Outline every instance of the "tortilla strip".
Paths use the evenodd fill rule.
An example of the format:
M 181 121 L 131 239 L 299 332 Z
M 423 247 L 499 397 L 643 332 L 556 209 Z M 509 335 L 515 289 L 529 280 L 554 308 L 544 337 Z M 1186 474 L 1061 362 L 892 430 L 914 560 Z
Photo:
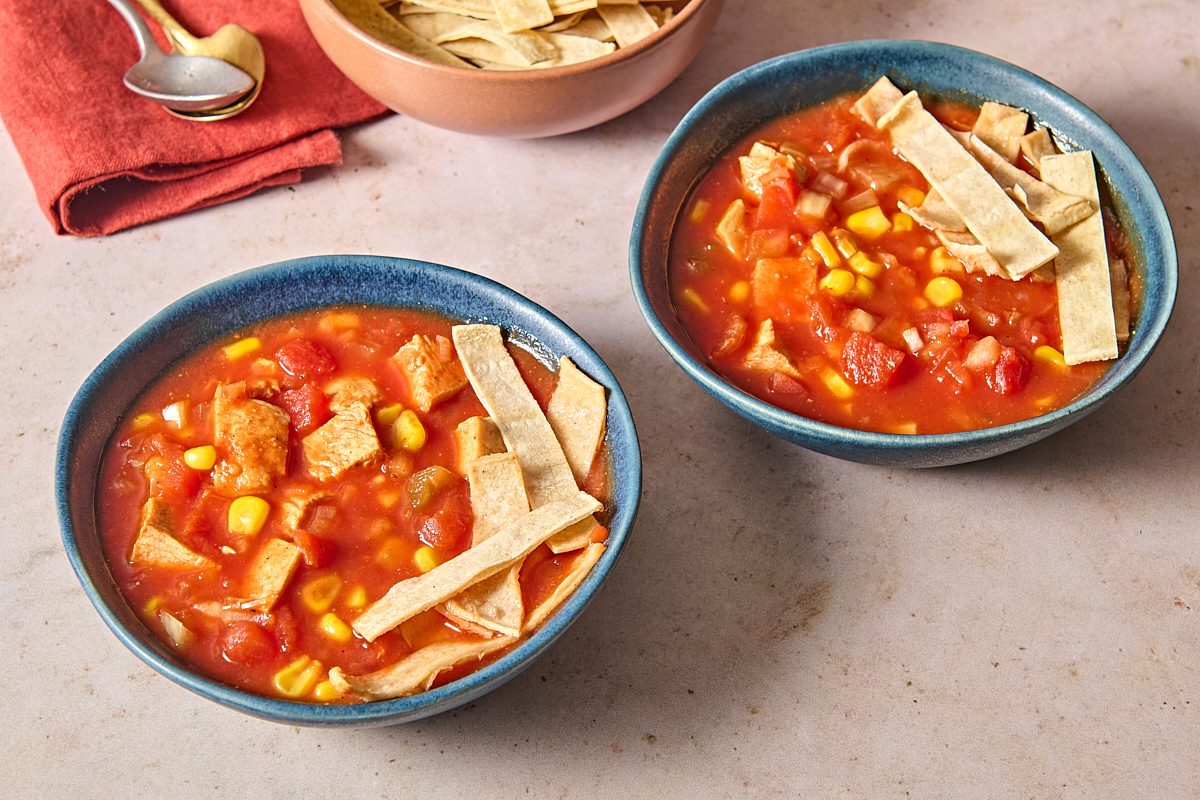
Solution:
M 598 6 L 598 0 L 549 0 L 552 11 L 558 16 L 596 9 Z
M 1095 210 L 1089 218 L 1053 236 L 1061 254 L 1055 260 L 1063 355 L 1068 365 L 1115 359 L 1118 353 L 1110 275 L 1102 214 Z M 1042 175 L 1048 183 L 1064 192 L 1085 197 L 1099 208 L 1099 194 L 1092 153 L 1087 150 L 1047 157 L 1041 159 Z
M 444 34 L 433 40 L 439 45 L 452 41 L 475 38 L 484 40 L 512 51 L 527 64 L 531 65 L 557 57 L 558 53 L 557 49 L 544 35 L 531 31 L 512 33 L 506 33 L 493 21 L 476 21 L 471 24 Z
M 503 570 L 526 555 L 553 535 L 601 510 L 602 505 L 584 492 L 576 490 L 574 495 L 540 506 L 478 545 L 420 575 L 398 582 L 381 598 L 366 609 L 353 623 L 353 629 L 368 641 L 373 641 L 406 620 L 458 594 L 468 587 Z
M 597 7 L 597 12 L 609 28 L 620 47 L 628 47 L 658 30 L 658 25 L 650 15 L 640 4 L 630 5 L 612 5 L 602 4 Z
M 508 450 L 516 454 L 520 462 L 532 509 L 576 493 L 578 487 L 561 445 L 541 408 L 526 385 L 506 348 L 499 328 L 491 325 L 458 325 L 452 331 L 454 343 L 465 372 L 478 398 L 500 430 Z M 556 554 L 580 547 L 597 523 L 590 515 L 552 539 L 548 544 Z
M 377 40 L 396 47 L 414 55 L 448 66 L 470 67 L 469 64 L 428 40 L 419 36 L 372 0 L 334 0 L 334 4 L 350 23 Z
M 562 66 L 601 57 L 614 52 L 617 48 L 615 44 L 594 39 L 586 36 L 575 35 L 573 31 L 569 33 L 549 33 L 545 35 L 558 50 L 559 54 L 556 58 L 534 65 L 539 68 L 543 67 Z
M 919 224 L 933 231 L 967 232 L 967 228 L 962 219 L 945 201 L 935 189 L 931 189 L 918 207 L 911 207 L 901 201 L 897 205 Z
M 976 136 L 953 131 L 954 136 L 966 147 L 1001 186 L 1007 192 L 1016 199 L 1032 218 L 1042 224 L 1048 234 L 1055 234 L 1088 217 L 1097 207 L 1085 198 L 1071 195 L 1058 190 L 1010 163 Z
M 538 30 L 545 33 L 565 31 L 576 26 L 587 12 L 576 12 L 572 14 L 555 18 L 553 22 L 539 27 Z
M 1046 128 L 1038 128 L 1022 137 L 1020 141 L 1021 152 L 1029 163 L 1040 172 L 1040 160 L 1048 155 L 1053 155 L 1058 152 Z
M 496 16 L 490 0 L 405 0 L 410 4 L 423 7 L 430 10 L 469 16 L 477 19 L 490 20 L 495 20 Z
M 555 16 L 547 0 L 492 0 L 493 9 L 501 29 L 507 33 L 514 33 L 534 28 L 553 22 Z
M 872 86 L 852 107 L 853 111 L 870 125 L 877 127 L 879 119 L 903 99 L 903 94 L 886 76 L 882 76 Z
M 507 569 L 478 582 L 444 603 L 444 607 L 451 615 L 505 636 L 519 636 L 524 616 L 524 605 L 522 589 L 519 580 L 522 559 Z
M 139 531 L 131 550 L 129 561 L 136 564 L 145 564 L 161 568 L 206 569 L 216 566 L 212 560 L 192 550 L 173 537 L 169 506 L 158 497 L 150 497 L 142 508 Z
M 604 436 L 606 420 L 606 401 L 604 387 L 590 379 L 567 357 L 563 356 L 560 361 L 558 382 L 549 402 L 546 414 L 549 422 L 562 447 L 577 484 L 582 485 L 589 473 Z
M 483 68 L 510 70 L 528 70 L 531 66 L 513 51 L 509 49 L 481 39 L 473 38 L 447 42 L 444 47 L 453 54 L 487 65 Z
M 933 232 L 949 253 L 959 260 L 970 273 L 979 272 L 990 275 L 1007 277 L 1002 266 L 973 235 L 968 232 L 960 232 L 937 230 Z
M 457 454 L 457 467 L 460 474 L 467 475 L 472 464 L 481 457 L 505 451 L 504 443 L 498 428 L 490 418 L 475 416 L 466 419 L 459 423 L 454 432 Z
M 299 565 L 302 555 L 300 548 L 293 543 L 274 537 L 266 543 L 257 555 L 244 587 L 247 600 L 237 607 L 254 609 L 268 613 L 277 601 Z
M 1122 259 L 1114 258 L 1109 262 L 1113 301 L 1116 335 L 1119 344 L 1127 343 L 1131 335 L 1131 328 L 1132 300 L 1127 266 Z
M 546 599 L 530 611 L 524 625 L 524 631 L 528 632 L 537 628 L 555 611 L 565 598 L 575 591 L 606 549 L 603 543 L 592 543 L 577 556 L 569 571 Z
M 490 639 L 445 641 L 426 646 L 390 666 L 362 676 L 347 675 L 339 666 L 330 669 L 329 678 L 336 689 L 343 694 L 353 694 L 365 700 L 381 700 L 404 696 L 428 690 L 440 672 L 472 659 L 479 660 L 516 642 L 511 636 Z
M 1029 118 L 1028 114 L 1013 107 L 988 101 L 983 103 L 979 116 L 971 132 L 1009 162 L 1014 164 L 1020 153 L 1020 144 L 1028 126 Z
M 897 150 L 919 170 L 962 219 L 968 229 L 1004 267 L 1011 279 L 1017 280 L 1055 257 L 1058 249 L 1035 228 L 992 177 L 923 106 L 917 92 L 910 92 L 879 120 L 879 127 L 890 132 Z
M 412 14 L 405 17 L 404 23 L 418 35 L 431 41 L 446 34 L 460 29 L 476 21 L 472 18 L 464 15 L 430 11 L 422 8 L 420 14 Z

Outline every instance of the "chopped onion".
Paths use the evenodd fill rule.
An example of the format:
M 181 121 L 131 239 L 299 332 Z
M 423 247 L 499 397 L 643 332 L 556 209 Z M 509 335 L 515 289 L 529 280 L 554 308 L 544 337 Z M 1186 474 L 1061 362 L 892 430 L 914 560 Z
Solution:
M 881 205 L 875 191 L 868 189 L 847 199 L 839 204 L 839 211 L 844 214 L 848 215 L 858 211 Z
M 851 330 L 866 333 L 870 333 L 878 325 L 878 320 L 875 316 L 860 308 L 855 308 L 846 314 L 844 322 L 845 326 Z
M 828 171 L 835 168 L 837 161 L 832 155 L 822 154 L 814 154 L 809 157 L 809 162 L 815 170 L 822 171 Z
M 168 612 L 160 609 L 158 616 L 165 632 L 174 646 L 180 648 L 188 646 L 194 639 L 194 634 L 177 618 Z
M 992 336 L 988 336 L 975 343 L 968 352 L 964 361 L 965 366 L 974 371 L 981 372 L 991 368 L 998 360 L 1000 356 L 1000 343 Z
M 800 194 L 795 212 L 799 215 L 817 218 L 823 218 L 828 212 L 833 200 L 829 195 L 804 189 Z
M 915 355 L 926 346 L 918 330 L 914 326 L 906 329 L 902 332 L 902 336 L 906 343 L 911 353 Z
M 822 170 L 816 174 L 813 179 L 811 185 L 813 189 L 825 194 L 829 195 L 838 200 L 845 195 L 849 188 L 848 184 L 836 176 L 826 171 Z

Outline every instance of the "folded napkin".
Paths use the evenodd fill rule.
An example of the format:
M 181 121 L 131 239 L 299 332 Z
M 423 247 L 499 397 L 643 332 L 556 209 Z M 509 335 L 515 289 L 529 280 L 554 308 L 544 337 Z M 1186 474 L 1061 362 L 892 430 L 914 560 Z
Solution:
M 121 77 L 139 57 L 133 36 L 117 12 L 103 0 L 84 2 L 46 2 L 42 0 L 0 0 L 0 115 L 22 159 L 42 209 L 58 233 L 97 236 L 245 196 L 265 187 L 299 182 L 303 168 L 341 163 L 341 148 L 333 129 L 370 119 L 387 111 L 348 81 L 318 49 L 295 2 L 246 3 L 239 0 L 167 0 L 168 9 L 195 35 L 209 35 L 224 23 L 237 22 L 260 38 L 266 57 L 265 87 L 255 104 L 239 116 L 223 121 L 202 123 L 179 119 L 125 89 Z

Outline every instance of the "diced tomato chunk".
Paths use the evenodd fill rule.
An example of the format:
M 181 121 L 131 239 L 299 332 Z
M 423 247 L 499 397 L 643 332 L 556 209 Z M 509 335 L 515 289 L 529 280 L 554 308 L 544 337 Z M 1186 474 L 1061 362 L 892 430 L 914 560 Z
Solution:
M 435 513 L 424 520 L 417 526 L 417 533 L 423 543 L 440 550 L 457 552 L 468 546 L 468 535 L 473 520 L 467 495 L 464 490 L 445 491 L 443 501 Z
M 285 390 L 280 397 L 280 404 L 287 413 L 293 430 L 300 436 L 305 435 L 321 425 L 330 418 L 328 401 L 324 394 L 312 384 L 307 383 L 297 389 Z
M 869 334 L 853 332 L 843 350 L 842 361 L 845 374 L 853 383 L 877 389 L 881 389 L 891 385 L 904 360 L 904 353 L 880 342 Z
M 755 213 L 754 224 L 755 229 L 786 229 L 794 219 L 794 208 L 796 200 L 796 193 L 793 182 L 788 179 L 781 179 L 765 184 L 763 188 L 762 199 Z
M 228 624 L 220 634 L 219 641 L 222 656 L 231 663 L 245 665 L 262 662 L 270 658 L 276 651 L 276 644 L 272 635 L 255 623 L 247 620 L 238 620 Z
M 1031 372 L 1031 364 L 1011 346 L 1004 346 L 993 370 L 985 375 L 986 381 L 991 389 L 1000 394 L 1012 394 L 1018 392 L 1026 386 L 1029 380 Z
M 293 542 L 299 547 L 305 564 L 314 568 L 324 566 L 330 561 L 335 545 L 331 542 L 306 530 L 298 529 L 292 533 Z
M 721 334 L 716 344 L 710 352 L 710 356 L 714 358 L 721 358 L 731 355 L 739 349 L 745 341 L 748 328 L 748 324 L 744 317 L 738 314 L 731 314 L 727 319 Z
M 335 371 L 337 364 L 328 349 L 318 342 L 302 337 L 287 342 L 276 351 L 276 358 L 281 367 L 290 375 L 306 380 Z
M 753 231 L 750 236 L 747 248 L 747 260 L 754 261 L 765 258 L 774 258 L 786 255 L 789 247 L 789 235 L 787 230 L 782 228 L 767 228 Z
M 141 446 L 144 456 L 144 471 L 149 483 L 150 495 L 173 502 L 192 497 L 199 491 L 202 481 L 202 473 L 187 467 L 183 460 L 184 446 L 159 434 L 155 434 L 145 440 Z
M 772 373 L 768 381 L 768 390 L 775 394 L 786 395 L 798 395 L 805 396 L 809 393 L 807 388 L 803 383 L 788 375 L 776 372 Z
M 815 335 L 823 341 L 829 342 L 835 340 L 841 334 L 842 322 L 846 312 L 846 305 L 822 292 L 818 292 L 805 297 L 805 303 L 809 312 L 812 328 Z

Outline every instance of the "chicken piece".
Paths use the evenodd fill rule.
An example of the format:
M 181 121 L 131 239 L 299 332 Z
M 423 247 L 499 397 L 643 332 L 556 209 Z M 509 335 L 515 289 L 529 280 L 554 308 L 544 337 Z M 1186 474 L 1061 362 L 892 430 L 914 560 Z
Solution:
M 382 394 L 375 383 L 371 379 L 363 377 L 349 377 L 331 381 L 325 388 L 325 393 L 330 396 L 329 407 L 332 412 L 337 413 L 348 409 L 355 403 L 363 403 L 369 408 L 382 399 Z
M 411 398 L 415 406 L 423 412 L 427 412 L 436 404 L 454 395 L 468 383 L 450 340 L 442 336 L 432 337 L 415 334 L 412 339 L 398 350 L 393 357 L 407 379 Z
M 221 384 L 216 389 L 213 405 L 215 442 L 220 458 L 213 470 L 213 485 L 219 494 L 229 497 L 269 491 L 286 472 L 288 445 L 288 418 L 285 412 L 270 403 L 248 397 L 245 383 Z
M 151 497 L 145 504 L 142 511 L 138 535 L 133 545 L 129 560 L 133 563 L 162 568 L 205 569 L 214 566 L 214 562 L 208 558 L 195 552 L 174 538 L 172 521 L 168 504 L 159 498 Z
M 326 491 L 303 486 L 289 491 L 280 506 L 280 521 L 285 530 L 295 531 L 301 527 L 308 515 L 309 508 L 314 504 L 330 498 L 332 494 Z
M 790 170 L 794 172 L 796 165 L 794 157 L 784 153 L 762 142 L 756 142 L 751 148 L 748 155 L 738 157 L 740 174 L 744 188 L 757 198 L 761 199 L 763 192 L 763 178 L 772 172 L 777 165 L 783 164 Z
M 244 585 L 246 600 L 238 604 L 239 607 L 255 609 L 264 612 L 269 612 L 281 595 L 298 566 L 302 556 L 300 548 L 293 543 L 277 538 L 272 538 L 263 547 L 257 555 Z
M 362 402 L 358 402 L 337 413 L 334 417 L 303 439 L 302 445 L 310 474 L 319 481 L 328 481 L 337 478 L 353 467 L 367 463 L 384 455 L 373 424 L 368 406 Z
M 457 452 L 457 466 L 460 474 L 467 475 L 472 463 L 484 456 L 505 451 L 505 446 L 499 429 L 490 418 L 475 416 L 464 420 L 455 428 L 454 435 Z
M 756 332 L 754 341 L 746 354 L 744 361 L 747 367 L 769 373 L 781 373 L 790 377 L 799 379 L 801 375 L 791 361 L 776 345 L 776 337 L 772 319 L 766 319 L 761 323 Z

